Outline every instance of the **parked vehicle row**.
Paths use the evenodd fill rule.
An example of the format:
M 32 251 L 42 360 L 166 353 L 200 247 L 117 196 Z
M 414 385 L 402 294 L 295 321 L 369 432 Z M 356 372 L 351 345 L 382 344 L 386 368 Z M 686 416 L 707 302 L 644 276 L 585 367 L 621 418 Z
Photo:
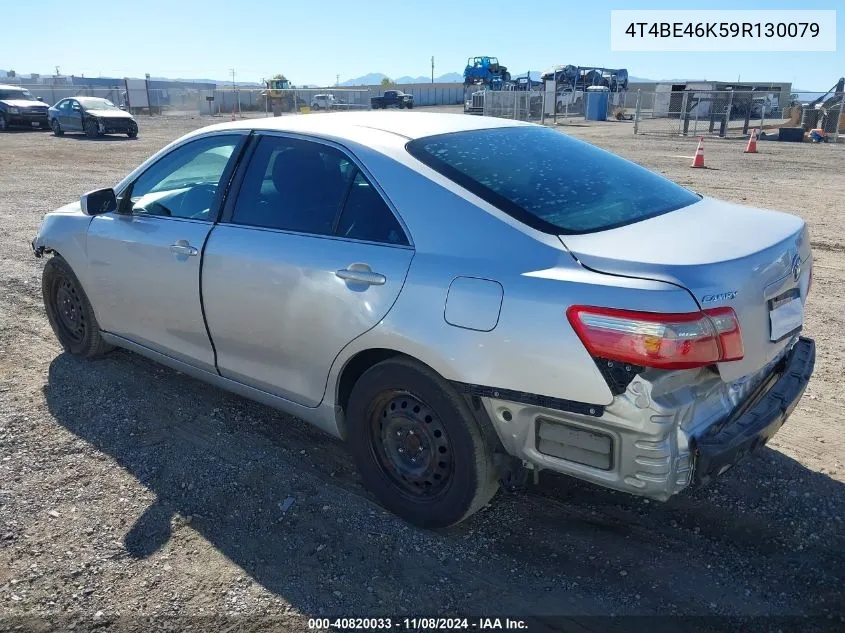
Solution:
M 16 86 L 0 85 L 0 131 L 16 127 L 52 129 L 56 136 L 61 136 L 68 132 L 81 132 L 92 138 L 108 134 L 126 134 L 130 139 L 138 136 L 138 124 L 135 117 L 105 98 L 81 96 L 62 99 L 50 108 L 39 98 L 34 97 L 29 90 Z
M 33 127 L 46 129 L 49 125 L 48 116 L 48 106 L 39 98 L 34 97 L 28 90 L 17 86 L 5 85 L 0 85 L 0 131 L 4 131 L 14 126 Z
M 122 346 L 223 388 L 283 410 L 346 440 L 365 484 L 386 507 L 416 524 L 436 528 L 459 522 L 486 504 L 502 481 L 515 481 L 525 469 L 549 469 L 620 491 L 661 500 L 720 475 L 775 434 L 801 398 L 814 366 L 815 343 L 800 335 L 813 272 L 808 228 L 799 217 L 707 199 L 633 163 L 548 128 L 501 119 L 442 114 L 342 113 L 224 123 L 194 131 L 161 150 L 112 188 L 95 191 L 45 217 L 32 244 L 36 256 L 52 255 L 43 272 L 43 296 L 49 321 L 61 345 L 72 354 L 90 358 Z

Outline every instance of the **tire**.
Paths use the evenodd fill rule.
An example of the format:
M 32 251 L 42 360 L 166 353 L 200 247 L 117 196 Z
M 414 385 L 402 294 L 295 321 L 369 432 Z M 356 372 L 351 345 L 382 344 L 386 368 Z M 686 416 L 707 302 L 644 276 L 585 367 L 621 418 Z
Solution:
M 51 125 L 53 132 L 55 136 L 59 137 L 64 135 L 64 131 L 61 127 L 61 125 L 58 119 L 53 119 Z
M 136 127 L 130 127 L 127 132 L 127 134 L 128 138 L 133 139 L 137 138 L 138 134 L 138 128 Z
M 493 459 L 495 431 L 481 426 L 464 400 L 452 386 L 431 369 L 411 359 L 392 358 L 373 366 L 360 377 L 353 388 L 347 409 L 348 445 L 365 485 L 386 508 L 409 522 L 424 528 L 441 528 L 459 523 L 484 506 L 498 490 L 498 478 Z
M 407 109 L 412 109 L 414 107 L 412 102 L 410 102 L 406 104 Z
M 100 136 L 97 123 L 94 119 L 88 119 L 84 124 L 84 130 L 86 135 L 90 138 L 95 138 Z
M 57 254 L 46 263 L 42 276 L 42 294 L 47 316 L 54 333 L 62 346 L 68 352 L 79 357 L 92 358 L 103 355 L 113 348 L 103 340 L 91 305 L 78 279 L 67 262 Z
M 9 127 L 9 125 L 5 114 L 0 114 L 0 131 L 8 131 Z

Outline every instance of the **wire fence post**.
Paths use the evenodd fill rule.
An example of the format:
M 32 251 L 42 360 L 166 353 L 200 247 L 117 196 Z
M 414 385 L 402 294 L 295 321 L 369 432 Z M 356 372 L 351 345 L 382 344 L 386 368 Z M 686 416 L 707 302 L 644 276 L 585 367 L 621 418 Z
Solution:
M 838 143 L 839 137 L 839 133 L 840 123 L 842 119 L 843 113 L 843 106 L 845 106 L 845 92 L 841 92 L 843 93 L 839 93 L 840 98 L 839 107 L 839 112 L 835 124 L 834 139 L 834 143 Z
M 638 88 L 635 108 L 634 121 L 633 134 L 636 135 L 638 134 L 638 126 L 640 118 L 641 106 L 641 90 Z

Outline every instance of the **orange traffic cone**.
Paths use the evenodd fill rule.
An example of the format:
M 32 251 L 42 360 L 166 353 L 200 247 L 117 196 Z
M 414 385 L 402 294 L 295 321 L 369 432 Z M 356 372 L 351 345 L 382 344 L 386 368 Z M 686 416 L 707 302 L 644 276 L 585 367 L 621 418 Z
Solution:
M 696 168 L 704 168 L 705 166 L 704 162 L 703 143 L 703 137 L 700 137 L 698 146 L 692 163 L 691 167 Z
M 744 153 L 757 153 L 757 129 L 753 129 L 746 148 Z

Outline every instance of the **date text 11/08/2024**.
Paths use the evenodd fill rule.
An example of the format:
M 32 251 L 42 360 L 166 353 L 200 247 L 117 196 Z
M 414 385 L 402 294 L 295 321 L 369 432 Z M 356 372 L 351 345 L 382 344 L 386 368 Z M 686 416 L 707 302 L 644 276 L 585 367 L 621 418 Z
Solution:
M 312 618 L 308 619 L 308 629 L 372 630 L 388 630 L 392 629 L 413 630 L 521 630 L 528 628 L 525 620 L 506 618 L 449 618 L 421 617 L 417 618 Z

